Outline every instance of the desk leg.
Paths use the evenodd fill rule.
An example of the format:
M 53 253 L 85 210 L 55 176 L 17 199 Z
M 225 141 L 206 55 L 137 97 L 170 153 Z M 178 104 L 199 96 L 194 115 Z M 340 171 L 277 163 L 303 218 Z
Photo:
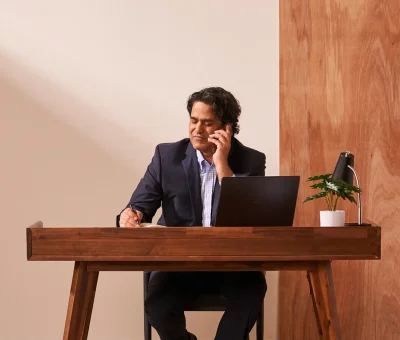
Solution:
M 88 335 L 89 327 L 96 289 L 99 272 L 87 272 L 87 262 L 75 262 L 72 281 L 64 333 L 63 340 L 86 340 Z
M 330 261 L 319 261 L 316 271 L 307 271 L 307 277 L 309 282 L 311 295 L 313 302 L 314 310 L 317 322 L 318 330 L 320 335 L 320 339 L 325 340 L 340 340 L 341 338 L 338 316 L 332 274 L 331 265 Z

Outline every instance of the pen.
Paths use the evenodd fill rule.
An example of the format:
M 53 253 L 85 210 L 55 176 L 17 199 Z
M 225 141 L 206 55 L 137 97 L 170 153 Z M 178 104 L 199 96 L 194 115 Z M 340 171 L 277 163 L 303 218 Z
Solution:
M 136 221 L 137 225 L 137 227 L 140 227 L 140 225 L 138 217 L 139 217 L 136 212 L 134 208 L 133 208 L 131 204 L 129 206 L 132 212 L 136 215 L 137 219 Z

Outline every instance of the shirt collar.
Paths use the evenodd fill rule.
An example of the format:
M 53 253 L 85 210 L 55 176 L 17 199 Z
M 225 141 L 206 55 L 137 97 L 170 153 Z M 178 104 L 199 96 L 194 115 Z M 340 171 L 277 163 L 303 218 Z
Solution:
M 199 150 L 196 150 L 196 153 L 199 165 L 200 165 L 200 168 L 203 168 L 203 166 L 211 166 L 213 165 L 213 163 L 210 165 L 205 159 L 202 154 Z

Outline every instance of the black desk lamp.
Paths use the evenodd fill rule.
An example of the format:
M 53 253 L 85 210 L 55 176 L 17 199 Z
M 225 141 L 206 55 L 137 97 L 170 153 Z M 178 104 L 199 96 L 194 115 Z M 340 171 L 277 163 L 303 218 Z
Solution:
M 354 168 L 354 155 L 349 152 L 351 151 L 341 152 L 331 179 L 342 180 L 348 184 L 353 185 L 353 173 L 356 180 L 358 189 L 360 189 L 359 179 L 356 172 Z M 348 226 L 354 225 L 365 226 L 371 226 L 371 224 L 366 223 L 362 223 L 362 213 L 361 194 L 362 193 L 358 192 L 358 199 L 357 203 L 358 207 L 358 223 L 344 223 Z

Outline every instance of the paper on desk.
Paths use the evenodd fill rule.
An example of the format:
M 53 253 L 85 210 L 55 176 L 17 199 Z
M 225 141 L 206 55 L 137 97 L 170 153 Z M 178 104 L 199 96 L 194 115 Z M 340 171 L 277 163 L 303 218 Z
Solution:
M 140 223 L 140 227 L 166 227 L 164 226 L 150 223 Z

